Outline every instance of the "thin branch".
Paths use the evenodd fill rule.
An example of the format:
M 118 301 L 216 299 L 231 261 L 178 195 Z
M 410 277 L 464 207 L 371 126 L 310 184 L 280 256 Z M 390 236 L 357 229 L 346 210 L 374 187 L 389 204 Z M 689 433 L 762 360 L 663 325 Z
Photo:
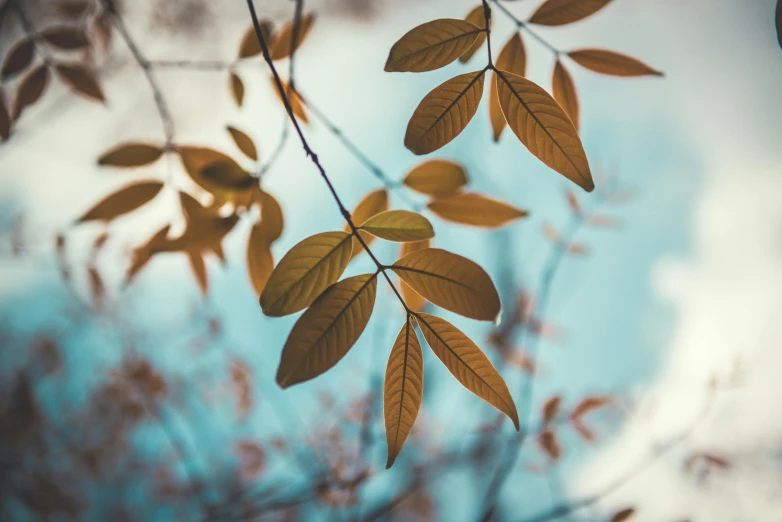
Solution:
M 500 11 L 514 23 L 518 28 L 523 30 L 545 47 L 551 51 L 555 56 L 559 56 L 564 53 L 558 49 L 531 29 L 528 22 L 521 20 L 500 3 L 500 0 L 490 0 L 498 7 Z

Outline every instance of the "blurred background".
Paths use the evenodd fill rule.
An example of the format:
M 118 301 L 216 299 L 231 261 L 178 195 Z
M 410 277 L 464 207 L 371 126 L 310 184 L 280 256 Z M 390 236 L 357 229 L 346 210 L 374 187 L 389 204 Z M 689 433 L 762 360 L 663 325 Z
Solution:
M 316 16 L 294 59 L 275 62 L 285 79 L 293 74 L 307 120 L 302 129 L 346 205 L 353 208 L 371 191 L 387 189 L 391 208 L 425 205 L 426 199 L 397 183 L 427 158 L 447 159 L 463 165 L 472 189 L 529 211 L 530 216 L 494 231 L 466 226 L 428 214 L 437 232 L 434 245 L 473 259 L 493 276 L 504 302 L 500 326 L 479 323 L 437 310 L 475 340 L 502 373 L 521 412 L 524 439 L 488 405 L 462 388 L 425 346 L 425 400 L 415 428 L 393 469 L 387 470 L 381 391 L 386 360 L 405 315 L 388 286 L 380 284 L 374 315 L 358 343 L 333 370 L 307 383 L 282 391 L 274 381 L 282 347 L 296 317 L 266 318 L 248 274 L 246 245 L 259 209 L 245 211 L 221 242 L 225 260 L 198 246 L 154 255 L 126 282 L 150 238 L 167 225 L 169 239 L 182 235 L 189 222 L 180 204 L 180 190 L 209 206 L 214 197 L 193 182 L 175 152 L 135 170 L 100 166 L 97 159 L 122 142 L 208 147 L 234 158 L 280 203 L 286 226 L 271 248 L 275 261 L 306 236 L 345 227 L 337 206 L 296 138 L 260 55 L 236 59 L 251 24 L 246 2 L 193 0 L 0 0 L 0 47 L 3 59 L 2 101 L 13 120 L 0 149 L 0 514 L 1 520 L 482 520 L 774 521 L 782 519 L 782 416 L 778 409 L 782 294 L 782 176 L 782 104 L 775 102 L 782 84 L 782 54 L 774 28 L 774 0 L 615 0 L 587 19 L 559 27 L 531 26 L 533 33 L 561 52 L 586 48 L 608 48 L 642 60 L 665 75 L 621 78 L 593 73 L 562 57 L 580 95 L 580 134 L 600 188 L 588 195 L 535 159 L 507 129 L 495 144 L 485 97 L 472 123 L 453 142 L 423 159 L 403 146 L 406 124 L 422 97 L 442 81 L 485 66 L 485 46 L 468 62 L 421 74 L 383 72 L 389 49 L 407 30 L 435 18 L 463 18 L 480 3 L 473 0 L 306 0 L 302 13 Z M 150 180 L 166 183 L 152 202 L 107 222 L 79 219 L 98 202 L 129 183 Z M 500 0 L 507 13 L 493 6 L 491 42 L 495 55 L 518 28 L 508 14 L 526 21 L 542 2 Z M 550 91 L 554 54 L 524 27 L 528 78 Z M 260 0 L 257 14 L 279 29 L 294 18 L 295 1 Z M 51 72 L 39 97 L 17 114 L 13 112 L 36 88 L 24 85 L 41 65 Z M 225 126 L 242 129 L 257 146 L 257 162 L 242 155 Z M 376 240 L 372 249 L 382 261 L 393 263 L 399 246 Z M 365 254 L 352 261 L 347 276 L 375 271 Z M 63 74 L 56 64 L 78 64 L 90 77 Z M 200 285 L 191 252 L 206 266 Z M 560 405 L 546 421 L 545 405 Z

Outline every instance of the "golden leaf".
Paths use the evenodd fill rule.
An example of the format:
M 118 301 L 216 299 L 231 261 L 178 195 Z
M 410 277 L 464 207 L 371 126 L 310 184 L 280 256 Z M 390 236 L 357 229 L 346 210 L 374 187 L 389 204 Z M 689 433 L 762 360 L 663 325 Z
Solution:
M 559 26 L 575 22 L 583 19 L 593 14 L 608 4 L 612 0 L 546 0 L 533 14 L 528 23 L 549 26 Z
M 337 281 L 349 262 L 352 249 L 351 235 L 344 232 L 325 232 L 310 237 L 295 245 L 281 260 L 269 278 L 260 299 L 260 303 L 265 316 L 282 316 L 297 312 L 307 307 L 328 287 Z
M 490 80 L 489 95 L 489 116 L 493 134 L 493 138 L 495 142 L 498 142 L 507 123 L 501 108 L 497 91 L 497 82 Z
M 278 239 L 282 234 L 284 227 L 284 216 L 281 207 L 275 198 L 255 185 L 255 197 L 261 205 L 261 222 L 264 233 L 270 243 Z
M 538 443 L 541 449 L 554 461 L 558 460 L 562 454 L 562 450 L 556 435 L 554 431 L 550 430 L 546 430 L 538 436 Z
M 389 210 L 373 216 L 362 224 L 360 228 L 375 236 L 389 241 L 402 242 L 414 242 L 434 237 L 434 231 L 430 222 L 424 217 L 414 212 L 403 210 Z
M 217 206 L 227 201 L 233 201 L 239 192 L 248 190 L 257 181 L 245 171 L 230 157 L 222 153 L 209 148 L 188 146 L 178 146 L 175 150 L 180 156 L 184 168 L 194 182 L 214 196 Z
M 163 149 L 157 146 L 143 143 L 123 143 L 104 153 L 98 160 L 98 165 L 103 166 L 125 167 L 127 168 L 144 166 L 152 163 L 159 159 L 163 153 Z
M 232 126 L 226 126 L 227 129 L 240 151 L 252 160 L 257 161 L 258 159 L 257 149 L 252 139 L 244 132 Z
M 297 91 L 289 83 L 285 83 L 285 93 L 294 115 L 304 123 L 308 123 L 309 121 L 307 113 L 303 102 Z M 272 87 L 279 100 L 282 102 L 283 98 L 281 97 L 275 80 L 272 76 Z
M 577 132 L 579 128 L 579 103 L 577 94 L 574 83 L 571 76 L 560 60 L 556 60 L 553 75 L 553 84 L 552 93 L 555 99 L 570 118 Z
M 12 112 L 12 119 L 17 120 L 20 116 L 25 108 L 29 107 L 39 100 L 48 84 L 49 78 L 49 69 L 44 63 L 34 69 L 22 79 L 17 89 Z
M 314 14 L 310 13 L 301 17 L 296 37 L 295 45 L 291 47 L 294 31 L 293 20 L 289 21 L 278 31 L 273 36 L 269 42 L 269 50 L 272 60 L 277 60 L 290 57 L 292 53 L 300 46 L 310 30 L 315 18 Z
M 602 74 L 624 77 L 643 76 L 648 75 L 663 76 L 663 73 L 652 68 L 646 64 L 634 58 L 618 53 L 611 51 L 599 49 L 586 49 L 569 52 L 568 55 L 571 59 L 583 67 Z
M 188 253 L 188 260 L 197 282 L 201 291 L 204 296 L 208 294 L 208 285 L 207 274 L 204 260 L 202 256 L 199 252 L 189 251 Z
M 449 64 L 467 51 L 473 44 L 480 34 L 485 34 L 478 26 L 465 20 L 451 19 L 438 19 L 418 26 L 409 31 L 392 46 L 384 68 L 385 72 L 422 72 L 436 70 Z
M 276 378 L 277 383 L 284 388 L 309 380 L 323 373 L 335 365 L 348 351 L 358 339 L 368 323 L 374 306 L 377 283 L 376 274 L 365 274 L 346 279 L 329 287 L 296 322 L 283 348 L 282 355 Z
M 352 218 L 354 223 L 363 223 L 371 217 L 384 211 L 388 210 L 388 194 L 386 190 L 382 189 L 370 193 L 359 202 L 352 213 Z M 364 250 L 359 240 L 353 237 L 352 258 L 360 255 Z M 374 241 L 375 237 L 363 231 L 359 231 L 360 236 L 368 246 Z M 345 232 L 351 232 L 350 226 L 346 225 Z
M 5 100 L 2 90 L 0 90 L 0 141 L 6 140 L 10 136 L 11 128 L 11 117 L 8 111 Z
M 447 160 L 436 159 L 424 162 L 412 169 L 402 181 L 408 187 L 418 192 L 429 195 L 438 196 L 454 193 L 469 182 L 465 170 L 460 164 Z
M 274 268 L 274 262 L 270 247 L 270 243 L 261 222 L 254 225 L 249 235 L 247 249 L 247 265 L 249 277 L 257 295 L 260 296 Z
M 626 508 L 615 513 L 611 518 L 610 522 L 625 522 L 633 517 L 635 513 L 635 508 Z
M 559 411 L 561 400 L 561 396 L 554 396 L 547 400 L 542 409 L 543 423 L 545 425 L 547 425 L 553 421 Z
M 99 84 L 95 78 L 93 73 L 79 63 L 65 64 L 60 63 L 55 65 L 55 70 L 61 80 L 77 93 L 89 98 L 104 102 L 105 97 Z
M 496 76 L 500 104 L 511 129 L 530 152 L 547 165 L 589 192 L 594 189 L 594 184 L 586 155 L 577 132 L 570 118 L 547 92 L 532 82 L 520 76 L 507 72 L 499 72 Z
M 43 30 L 40 34 L 47 43 L 64 50 L 71 50 L 78 49 L 88 46 L 88 41 L 83 31 L 77 28 L 65 26 L 58 26 Z
M 427 342 L 435 354 L 464 387 L 506 415 L 512 420 L 517 431 L 519 430 L 519 419 L 515 404 L 503 379 L 485 355 L 472 340 L 450 323 L 431 314 L 421 313 L 416 315 L 417 322 Z
M 477 110 L 483 92 L 484 70 L 460 75 L 449 80 L 434 89 L 425 96 L 416 109 L 408 124 L 404 144 L 409 150 L 418 155 L 427 154 L 444 146 L 458 136 L 471 120 Z
M 495 321 L 499 314 L 501 307 L 499 295 L 490 277 L 480 266 L 466 258 L 440 249 L 431 248 L 413 252 L 397 261 L 390 267 L 399 277 L 427 300 L 448 310 L 473 319 Z
M 243 103 L 244 96 L 245 90 L 244 85 L 241 79 L 238 75 L 231 71 L 230 76 L 231 89 L 233 98 L 237 106 L 241 107 Z
M 483 30 L 486 26 L 483 6 L 479 5 L 470 11 L 464 19 Z M 486 39 L 486 33 L 482 31 L 467 51 L 465 51 L 459 58 L 460 63 L 467 63 L 477 51 L 482 46 Z
M 152 255 L 156 253 L 158 248 L 165 244 L 167 240 L 167 236 L 171 225 L 167 225 L 158 231 L 143 245 L 133 250 L 132 260 L 131 264 L 126 274 L 126 283 L 129 283 L 135 276 L 151 259 Z
M 506 43 L 503 47 L 497 58 L 495 65 L 499 70 L 507 71 L 522 77 L 526 75 L 526 64 L 527 60 L 525 47 L 520 33 L 516 32 Z
M 392 466 L 412 428 L 414 424 L 421 405 L 423 394 L 423 353 L 413 325 L 408 317 L 397 337 L 390 354 L 385 374 L 384 389 L 384 414 L 388 453 L 386 469 Z
M 427 204 L 427 208 L 443 219 L 453 222 L 481 227 L 495 228 L 503 226 L 516 219 L 526 217 L 529 213 L 501 201 L 475 193 L 460 193 L 436 198 Z
M 260 44 L 255 31 L 254 25 L 251 25 L 245 33 L 240 44 L 238 55 L 239 59 L 249 58 L 261 54 L 261 49 Z M 261 33 L 265 41 L 269 43 L 273 30 L 273 22 L 267 19 L 260 19 L 259 24 L 261 29 Z
M 416 292 L 406 283 L 400 280 L 400 288 L 402 296 L 407 307 L 414 312 L 420 312 L 424 310 L 426 304 L 426 300 L 422 296 Z M 431 240 L 427 239 L 422 241 L 403 243 L 400 252 L 400 258 L 404 257 L 409 254 L 416 251 L 431 248 Z
M 185 231 L 180 237 L 166 242 L 158 247 L 157 251 L 166 251 L 201 252 L 208 249 L 213 252 L 224 262 L 224 255 L 221 242 L 226 235 L 231 231 L 238 221 L 239 216 L 235 214 L 222 218 L 217 215 L 217 209 L 213 207 L 207 208 L 188 194 L 180 192 L 180 200 L 187 222 Z
M 123 214 L 133 211 L 151 200 L 159 193 L 163 186 L 163 183 L 156 181 L 151 182 L 141 182 L 128 185 L 105 198 L 89 210 L 76 221 L 83 222 L 93 220 L 102 220 L 107 222 Z
M 33 62 L 35 45 L 33 38 L 25 38 L 15 44 L 7 54 L 0 71 L 0 77 L 5 80 L 27 68 Z

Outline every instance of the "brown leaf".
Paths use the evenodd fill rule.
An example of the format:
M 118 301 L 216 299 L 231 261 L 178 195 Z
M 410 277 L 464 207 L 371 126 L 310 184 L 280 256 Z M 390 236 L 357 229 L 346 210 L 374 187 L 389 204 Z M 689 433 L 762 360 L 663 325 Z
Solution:
M 527 60 L 525 47 L 520 33 L 516 32 L 505 44 L 497 58 L 495 67 L 503 71 L 507 71 L 522 77 L 526 75 L 526 64 Z
M 262 222 L 254 225 L 249 235 L 247 249 L 247 264 L 249 276 L 253 287 L 257 295 L 261 295 L 268 280 L 274 268 L 274 262 L 270 247 L 270 242 L 264 230 Z
M 584 49 L 569 52 L 568 55 L 571 59 L 583 67 L 602 74 L 625 77 L 643 76 L 648 75 L 663 76 L 663 73 L 652 68 L 646 64 L 634 58 L 612 51 L 597 49 Z
M 434 237 L 434 231 L 430 222 L 424 217 L 414 212 L 403 210 L 389 210 L 373 216 L 360 225 L 360 228 L 375 236 L 389 241 L 400 242 L 416 242 Z
M 135 210 L 144 204 L 152 200 L 160 191 L 163 187 L 163 183 L 156 181 L 149 182 L 141 182 L 128 185 L 115 192 L 102 200 L 78 219 L 77 222 L 83 222 L 93 220 L 101 220 L 107 222 L 121 215 Z
M 187 146 L 180 146 L 175 149 L 180 155 L 184 168 L 194 182 L 214 196 L 218 205 L 235 199 L 238 193 L 249 190 L 257 180 L 244 171 L 233 159 L 226 155 L 210 148 Z
M 635 508 L 626 508 L 615 513 L 612 517 L 610 522 L 624 522 L 631 519 L 635 513 Z
M 465 20 L 473 24 L 483 30 L 486 26 L 483 5 L 479 5 L 471 10 L 465 18 Z M 482 46 L 486 39 L 486 33 L 481 31 L 472 46 L 459 57 L 459 61 L 462 63 L 467 63 L 477 51 Z
M 485 35 L 478 26 L 468 21 L 455 19 L 438 19 L 418 26 L 409 31 L 392 46 L 384 68 L 385 72 L 420 72 L 436 70 L 449 64 L 458 58 L 468 50 L 481 34 Z
M 562 454 L 562 450 L 556 435 L 554 431 L 550 430 L 546 430 L 537 437 L 538 444 L 543 451 L 554 461 L 558 460 Z
M 481 227 L 494 228 L 503 226 L 514 220 L 528 216 L 528 212 L 517 208 L 501 201 L 477 193 L 467 192 L 441 197 L 437 197 L 427 204 L 427 208 L 443 219 L 456 223 L 464 224 Z
M 297 91 L 289 83 L 285 83 L 285 92 L 292 111 L 295 116 L 304 123 L 308 123 L 309 121 L 307 113 L 303 102 Z M 282 98 L 277 87 L 276 81 L 272 77 L 272 83 L 273 89 L 279 100 L 282 102 Z
M 595 13 L 607 5 L 612 0 L 546 0 L 533 14 L 528 23 L 549 26 L 561 26 L 581 20 Z
M 0 71 L 0 77 L 5 80 L 27 68 L 32 63 L 34 56 L 35 44 L 33 39 L 29 38 L 24 38 L 13 46 L 6 56 Z
M 547 400 L 542 409 L 543 424 L 546 425 L 550 424 L 555 418 L 560 408 L 561 400 L 561 396 L 554 396 Z
M 56 26 L 44 30 L 40 33 L 43 39 L 52 45 L 60 49 L 67 50 L 73 50 L 82 48 L 88 46 L 88 41 L 82 29 L 74 27 L 62 26 Z
M 22 79 L 17 89 L 12 112 L 12 120 L 17 121 L 25 109 L 39 100 L 48 84 L 50 74 L 47 66 L 43 64 L 35 68 Z
M 77 63 L 67 64 L 59 63 L 54 66 L 56 72 L 62 81 L 77 93 L 92 99 L 104 102 L 105 98 L 102 90 L 93 73 L 82 65 Z
M 261 52 L 261 47 L 255 31 L 254 25 L 250 25 L 250 26 L 245 33 L 241 42 L 238 54 L 238 59 L 244 59 L 259 55 Z M 271 20 L 260 18 L 259 23 L 264 41 L 269 42 L 273 31 L 273 23 Z
M 577 132 L 579 128 L 579 103 L 576 88 L 571 76 L 559 59 L 555 64 L 553 75 L 553 84 L 552 93 L 555 99 L 571 119 Z
M 371 217 L 387 210 L 388 210 L 388 192 L 384 189 L 371 192 L 359 202 L 351 214 L 354 224 L 362 223 Z M 352 258 L 357 256 L 365 251 L 359 240 L 354 236 L 352 243 Z M 360 231 L 358 232 L 368 247 L 374 241 L 375 237 L 366 232 Z M 351 232 L 349 225 L 345 225 L 345 232 Z
M 595 436 L 593 432 L 587 427 L 582 423 L 575 420 L 571 419 L 571 425 L 575 431 L 579 433 L 587 442 L 592 442 L 595 440 Z
M 96 310 L 102 310 L 105 296 L 105 288 L 102 277 L 95 267 L 88 267 L 88 279 L 91 297 Z
M 10 136 L 11 128 L 11 116 L 8 110 L 4 96 L 2 90 L 0 90 L 0 142 L 6 140 Z
M 426 300 L 406 283 L 400 280 L 400 291 L 406 305 L 409 309 L 415 312 L 420 312 L 424 310 L 426 304 Z M 431 239 L 421 241 L 404 243 L 401 248 L 399 257 L 402 258 L 413 252 L 430 248 L 431 246 Z
M 189 263 L 203 295 L 206 296 L 208 292 L 208 285 L 207 274 L 204 260 L 200 252 L 191 251 L 187 253 L 188 257 Z
M 426 161 L 413 168 L 402 181 L 405 185 L 414 190 L 421 193 L 434 196 L 440 196 L 455 193 L 469 181 L 462 165 L 448 160 L 436 159 Z
M 227 129 L 240 151 L 252 160 L 257 161 L 258 159 L 257 149 L 252 139 L 244 132 L 232 126 L 226 126 Z
M 275 241 L 281 236 L 284 229 L 284 216 L 281 207 L 275 198 L 263 190 L 256 186 L 256 197 L 261 207 L 261 223 L 264 234 L 269 243 Z
M 269 50 L 272 60 L 277 60 L 290 57 L 292 53 L 300 46 L 308 34 L 315 19 L 315 15 L 311 13 L 301 17 L 298 29 L 296 33 L 296 44 L 292 46 L 293 35 L 294 31 L 294 19 L 288 22 L 278 31 L 273 36 L 269 42 Z
M 126 168 L 138 167 L 150 164 L 158 160 L 162 155 L 164 151 L 161 147 L 154 145 L 130 142 L 121 144 L 104 153 L 97 161 L 98 165 L 103 166 L 125 167 Z
M 61 0 L 56 6 L 58 12 L 65 17 L 72 18 L 78 18 L 82 16 L 86 13 L 90 6 L 89 2 L 85 0 Z
M 243 103 L 245 91 L 244 85 L 241 79 L 238 75 L 231 71 L 230 76 L 231 89 L 233 98 L 237 106 L 241 107 Z
M 446 145 L 462 132 L 476 112 L 482 95 L 485 75 L 483 70 L 459 75 L 441 84 L 426 95 L 415 110 L 408 124 L 404 144 L 409 150 L 418 155 L 430 153 Z
M 167 240 L 167 236 L 170 229 L 170 225 L 166 225 L 155 233 L 145 244 L 133 250 L 132 260 L 131 264 L 126 274 L 126 284 L 131 282 L 137 273 L 147 264 L 158 248 L 165 244 Z
M 571 414 L 571 418 L 574 419 L 580 420 L 583 416 L 592 411 L 607 405 L 611 403 L 611 398 L 606 396 L 595 396 L 591 397 L 588 397 L 582 400 L 574 409 Z
M 248 440 L 239 440 L 236 445 L 236 449 L 241 463 L 240 468 L 240 474 L 243 480 L 250 481 L 257 477 L 264 469 L 266 462 L 266 454 L 262 447 L 256 442 Z

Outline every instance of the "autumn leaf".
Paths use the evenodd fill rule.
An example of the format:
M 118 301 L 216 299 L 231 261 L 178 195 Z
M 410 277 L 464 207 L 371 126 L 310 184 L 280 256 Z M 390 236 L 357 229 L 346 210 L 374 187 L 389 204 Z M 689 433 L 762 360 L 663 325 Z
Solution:
M 455 192 L 468 183 L 468 179 L 464 168 L 459 164 L 448 160 L 436 159 L 426 161 L 412 169 L 402 181 L 405 185 L 414 190 L 421 193 L 434 196 L 440 196 L 450 194 Z
M 238 221 L 239 217 L 236 213 L 223 218 L 218 215 L 215 207 L 207 208 L 188 194 L 180 192 L 180 201 L 186 217 L 186 230 L 179 238 L 167 241 L 162 245 L 158 247 L 158 251 L 180 252 L 196 252 L 211 251 L 224 262 L 225 258 L 222 247 L 222 240 L 233 228 Z
M 54 66 L 56 72 L 62 81 L 77 93 L 89 98 L 103 102 L 105 99 L 103 92 L 93 73 L 82 65 L 77 63 L 69 64 L 63 64 L 61 63 Z
M 244 132 L 232 126 L 227 126 L 226 128 L 237 146 L 241 152 L 254 161 L 258 161 L 258 156 L 256 147 L 252 139 Z
M 482 351 L 463 333 L 447 321 L 427 313 L 418 313 L 416 319 L 427 342 L 434 353 L 443 363 L 452 375 L 467 389 L 499 410 L 510 418 L 519 431 L 519 418 L 514 402 L 503 379 Z
M 483 31 L 486 26 L 483 6 L 479 5 L 470 11 L 465 18 L 465 20 L 482 29 L 474 42 L 467 51 L 465 51 L 459 58 L 460 63 L 467 63 L 477 51 L 482 46 L 486 39 L 486 33 Z
M 130 282 L 141 269 L 148 263 L 152 256 L 156 253 L 158 248 L 166 243 L 168 233 L 170 229 L 170 225 L 166 225 L 155 233 L 145 244 L 133 250 L 132 260 L 131 264 L 126 273 L 126 284 Z
M 276 240 L 281 236 L 284 229 L 284 216 L 281 208 L 277 200 L 271 195 L 261 189 L 256 184 L 255 188 L 256 198 L 260 204 L 261 208 L 261 221 L 263 230 L 266 237 L 270 243 Z
M 178 146 L 175 150 L 180 156 L 183 166 L 193 181 L 216 198 L 218 204 L 233 200 L 239 191 L 248 190 L 257 181 L 245 171 L 230 157 L 222 153 L 209 148 L 188 146 Z
M 297 91 L 289 83 L 285 83 L 285 93 L 293 113 L 298 119 L 305 123 L 310 122 L 303 102 Z M 283 99 L 279 92 L 275 79 L 271 77 L 273 89 L 278 99 L 284 104 Z
M 484 70 L 460 75 L 445 82 L 426 95 L 415 110 L 408 124 L 404 144 L 413 153 L 419 155 L 430 153 L 446 145 L 462 132 L 477 110 L 483 92 Z
M 208 292 L 208 282 L 206 268 L 204 260 L 200 252 L 188 251 L 187 254 L 189 263 L 201 291 L 204 296 L 206 296 Z
M 62 50 L 73 50 L 82 48 L 88 46 L 88 41 L 83 31 L 79 28 L 63 26 L 47 28 L 40 33 L 43 39 L 48 43 Z
M 441 307 L 456 313 L 473 319 L 495 321 L 499 314 L 501 306 L 498 293 L 488 274 L 477 264 L 461 256 L 439 249 L 432 248 L 413 252 L 397 261 L 390 267 L 396 275 L 429 301 Z
M 243 103 L 245 90 L 244 85 L 241 79 L 238 75 L 231 71 L 230 76 L 230 80 L 232 95 L 235 102 L 237 106 L 241 107 Z
M 635 508 L 626 508 L 615 513 L 611 518 L 610 522 L 625 522 L 633 517 L 635 513 Z
M 141 182 L 128 185 L 105 198 L 89 210 L 76 221 L 83 222 L 93 220 L 101 220 L 107 222 L 123 214 L 133 211 L 151 200 L 159 193 L 163 186 L 163 183 L 155 181 L 153 182 Z
M 400 242 L 414 242 L 434 237 L 434 231 L 430 222 L 424 217 L 414 212 L 403 210 L 389 210 L 376 215 L 361 224 L 360 228 L 375 236 L 389 241 Z
M 359 202 L 351 214 L 354 223 L 363 223 L 371 217 L 387 210 L 388 210 L 388 194 L 386 190 L 382 189 L 371 192 Z M 352 257 L 356 257 L 365 251 L 357 237 L 353 237 Z M 358 231 L 367 246 L 368 246 L 376 239 L 368 232 Z M 345 232 L 351 232 L 349 225 L 346 225 Z
M 0 92 L 0 141 L 4 141 L 10 136 L 11 128 L 11 116 L 6 105 L 6 102 L 1 89 Z
M 95 309 L 99 311 L 103 309 L 105 297 L 105 286 L 102 278 L 98 270 L 93 266 L 88 267 L 88 280 L 91 298 L 94 305 Z
M 243 37 L 239 47 L 238 58 L 243 59 L 253 57 L 259 55 L 261 52 L 261 47 L 255 31 L 254 25 L 250 25 Z M 260 19 L 259 22 L 261 33 L 265 41 L 269 42 L 273 31 L 273 22 L 267 19 Z
M 272 60 L 277 60 L 290 57 L 292 53 L 299 47 L 308 34 L 315 19 L 315 15 L 310 13 L 301 17 L 296 34 L 296 40 L 295 45 L 291 46 L 294 32 L 294 20 L 288 22 L 278 31 L 273 36 L 269 42 L 269 50 Z
M 415 312 L 420 312 L 424 310 L 426 304 L 426 300 L 406 283 L 400 280 L 400 286 L 401 294 L 406 305 L 409 309 Z M 402 258 L 415 251 L 431 248 L 431 240 L 430 239 L 420 241 L 403 243 L 401 247 L 400 258 Z
M 584 399 L 575 407 L 571 414 L 571 418 L 575 419 L 579 419 L 588 413 L 611 403 L 611 398 L 606 396 L 592 396 Z
M 365 274 L 346 279 L 329 287 L 296 322 L 284 346 L 276 378 L 277 383 L 284 388 L 309 380 L 323 373 L 335 365 L 348 351 L 358 339 L 368 323 L 374 306 L 377 283 L 376 274 Z
M 549 457 L 553 461 L 559 460 L 562 454 L 562 450 L 555 432 L 551 430 L 546 430 L 538 436 L 537 442 L 540 447 Z
M 514 220 L 528 216 L 528 212 L 517 208 L 501 201 L 477 193 L 467 192 L 441 197 L 437 197 L 427 204 L 427 208 L 440 217 L 451 222 L 489 228 L 495 228 L 503 226 Z
M 547 0 L 535 11 L 529 21 L 529 23 L 548 26 L 559 26 L 569 24 L 583 19 L 595 13 L 607 5 L 612 0 Z
M 420 344 L 409 316 L 396 339 L 389 357 L 385 375 L 384 390 L 384 414 L 388 453 L 386 469 L 392 466 L 413 426 L 422 402 L 423 392 L 423 356 Z
M 546 425 L 550 424 L 555 418 L 560 409 L 561 401 L 561 396 L 554 396 L 547 400 L 542 409 L 543 424 Z
M 570 118 L 577 132 L 579 128 L 579 103 L 577 94 L 574 83 L 571 76 L 560 60 L 556 60 L 553 75 L 553 84 L 552 93 L 554 98 Z
M 164 152 L 162 148 L 158 146 L 148 144 L 131 142 L 121 144 L 106 152 L 98 158 L 97 165 L 129 168 L 138 167 L 150 164 L 158 160 Z
M 583 49 L 567 53 L 568 57 L 583 67 L 596 72 L 608 75 L 624 77 L 644 76 L 648 75 L 659 76 L 663 76 L 663 73 L 652 68 L 646 64 L 634 58 L 612 51 L 597 49 Z
M 570 118 L 547 92 L 532 82 L 520 76 L 507 72 L 497 72 L 496 79 L 501 107 L 511 129 L 530 152 L 550 167 L 580 186 L 589 193 L 594 189 L 594 183 L 583 146 L 576 130 Z
M 478 26 L 468 21 L 455 19 L 438 19 L 418 26 L 409 31 L 392 46 L 384 68 L 385 72 L 422 72 L 435 70 L 445 66 L 456 60 L 468 50 L 483 32 Z
M 352 250 L 352 236 L 344 232 L 325 232 L 310 237 L 295 245 L 280 261 L 269 278 L 260 299 L 260 303 L 265 316 L 282 316 L 297 312 L 307 307 L 328 287 L 337 281 L 349 262 Z
M 0 71 L 0 77 L 5 80 L 27 68 L 32 63 L 34 56 L 34 51 L 35 47 L 34 40 L 30 38 L 24 38 L 13 46 L 6 56 Z
M 247 251 L 247 263 L 248 273 L 253 287 L 257 295 L 261 295 L 274 268 L 274 262 L 270 247 L 270 243 L 263 226 L 263 222 L 254 225 L 251 230 L 248 240 Z
M 497 58 L 495 66 L 499 69 L 511 72 L 519 76 L 526 76 L 526 50 L 520 33 L 516 32 L 505 44 Z M 490 81 L 489 96 L 489 114 L 493 132 L 494 142 L 498 141 L 506 125 L 506 121 L 499 102 L 499 98 L 497 92 L 497 81 Z
M 32 105 L 39 100 L 48 84 L 50 74 L 47 66 L 43 64 L 34 69 L 22 79 L 17 89 L 12 112 L 12 120 L 18 120 L 24 109 Z

